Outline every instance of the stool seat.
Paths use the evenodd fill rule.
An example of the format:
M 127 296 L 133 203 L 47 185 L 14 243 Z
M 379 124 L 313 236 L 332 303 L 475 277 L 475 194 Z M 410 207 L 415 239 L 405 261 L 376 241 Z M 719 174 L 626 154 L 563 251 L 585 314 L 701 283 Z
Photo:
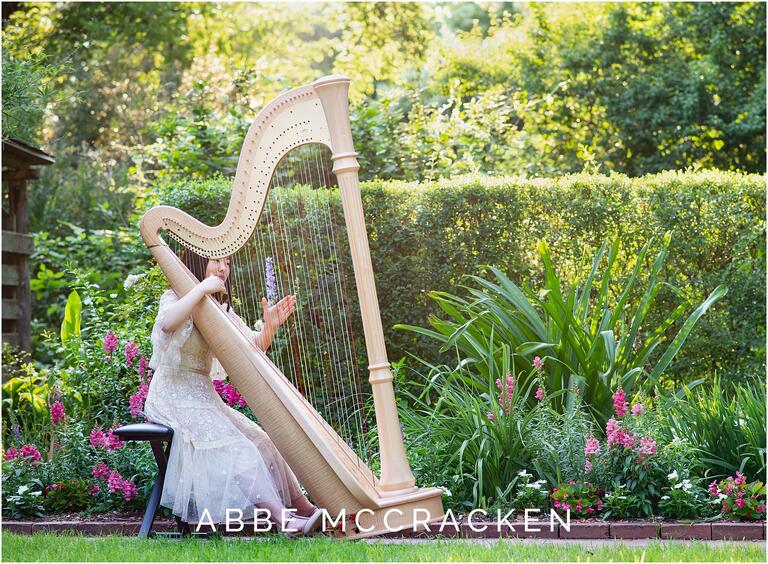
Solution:
M 122 426 L 113 432 L 122 440 L 132 440 L 137 441 L 145 440 L 152 441 L 157 440 L 166 442 L 171 440 L 173 436 L 173 429 L 164 425 L 155 423 L 138 423 Z

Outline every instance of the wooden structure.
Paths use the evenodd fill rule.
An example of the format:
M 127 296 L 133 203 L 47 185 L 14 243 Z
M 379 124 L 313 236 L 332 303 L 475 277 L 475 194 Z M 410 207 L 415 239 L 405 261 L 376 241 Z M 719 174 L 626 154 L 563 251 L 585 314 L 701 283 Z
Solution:
M 381 474 L 377 477 L 266 354 L 255 346 L 251 336 L 238 327 L 210 295 L 201 301 L 193 313 L 194 323 L 263 427 L 318 506 L 325 508 L 334 518 L 342 512 L 358 514 L 361 529 L 346 531 L 350 537 L 367 536 L 442 518 L 443 512 L 440 488 L 417 488 L 407 460 L 396 405 L 391 371 L 386 352 L 358 180 L 359 167 L 353 145 L 348 108 L 349 79 L 335 74 L 282 94 L 263 109 L 249 129 L 242 148 L 226 217 L 219 226 L 208 226 L 175 207 L 161 206 L 150 209 L 141 220 L 141 234 L 175 292 L 182 297 L 199 283 L 161 236 L 161 231 L 185 248 L 210 259 L 230 256 L 246 245 L 261 217 L 277 166 L 292 151 L 314 143 L 331 150 L 332 170 L 338 184 L 358 296 L 346 295 L 358 300 L 367 351 L 369 376 L 378 433 Z M 329 373 L 314 373 L 314 379 L 330 378 Z M 287 253 L 293 255 L 301 251 L 294 249 Z
M 33 250 L 33 238 L 29 233 L 27 194 L 29 182 L 39 176 L 37 167 L 51 165 L 55 159 L 46 153 L 17 140 L 2 140 L 2 171 L 3 191 L 2 214 L 2 340 L 21 347 L 26 350 L 31 350 L 30 322 L 31 318 L 31 300 L 29 258 Z

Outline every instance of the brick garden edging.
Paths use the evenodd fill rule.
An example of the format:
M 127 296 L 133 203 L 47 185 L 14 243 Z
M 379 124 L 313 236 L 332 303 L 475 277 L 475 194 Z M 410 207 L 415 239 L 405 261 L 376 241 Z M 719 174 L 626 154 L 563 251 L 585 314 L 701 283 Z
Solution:
M 525 530 L 523 522 L 511 522 L 514 532 L 504 524 L 498 532 L 496 522 L 479 522 L 475 524 L 476 529 L 487 525 L 486 531 L 473 531 L 467 522 L 459 522 L 459 531 L 448 523 L 440 533 L 438 524 L 431 524 L 428 531 L 418 531 L 408 530 L 389 533 L 383 536 L 391 538 L 486 538 L 593 539 L 655 539 L 700 540 L 738 540 L 761 541 L 766 539 L 766 522 L 741 522 L 721 521 L 710 523 L 692 523 L 686 522 L 571 520 L 570 532 L 557 522 L 552 531 L 546 522 L 529 524 L 529 528 L 539 528 L 540 531 Z M 24 534 L 31 534 L 39 532 L 76 532 L 86 536 L 119 535 L 136 536 L 141 524 L 140 518 L 108 521 L 2 521 L 2 531 Z M 154 522 L 153 531 L 162 532 L 173 532 L 177 530 L 175 521 L 158 519 Z M 253 526 L 246 523 L 243 532 L 219 531 L 226 536 L 253 536 Z

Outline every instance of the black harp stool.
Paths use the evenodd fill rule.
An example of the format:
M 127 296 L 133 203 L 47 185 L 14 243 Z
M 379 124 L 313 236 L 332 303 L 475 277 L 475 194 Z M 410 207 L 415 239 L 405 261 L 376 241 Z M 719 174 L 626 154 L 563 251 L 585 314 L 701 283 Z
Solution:
M 138 423 L 124 426 L 114 430 L 115 434 L 123 441 L 149 441 L 158 467 L 158 471 L 148 503 L 144 514 L 142 524 L 138 536 L 142 538 L 152 537 L 157 534 L 151 531 L 159 505 L 166 473 L 168 456 L 172 445 L 173 435 L 173 430 L 165 425 L 154 423 Z M 179 517 L 174 515 L 180 534 L 185 537 L 190 534 L 189 524 L 183 522 Z M 163 445 L 166 441 L 169 445 L 163 451 Z

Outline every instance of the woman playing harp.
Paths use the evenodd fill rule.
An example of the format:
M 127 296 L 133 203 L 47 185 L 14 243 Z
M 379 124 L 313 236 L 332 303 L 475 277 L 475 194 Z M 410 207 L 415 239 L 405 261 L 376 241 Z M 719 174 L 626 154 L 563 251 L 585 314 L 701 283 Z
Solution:
M 241 510 L 243 519 L 254 518 L 254 505 L 266 509 L 278 524 L 285 514 L 285 530 L 311 535 L 320 525 L 322 512 L 306 499 L 295 475 L 267 435 L 257 424 L 227 405 L 218 394 L 210 377 L 214 357 L 191 318 L 192 311 L 205 296 L 213 295 L 235 324 L 260 350 L 267 350 L 279 326 L 287 320 L 295 309 L 296 297 L 290 294 L 271 306 L 262 298 L 264 326 L 262 331 L 252 331 L 233 310 L 229 301 L 229 258 L 209 260 L 186 250 L 181 259 L 201 283 L 181 299 L 170 289 L 160 299 L 159 309 L 152 333 L 153 354 L 149 366 L 155 370 L 143 411 L 149 420 L 170 426 L 174 433 L 160 504 L 169 508 L 186 523 L 198 522 L 204 516 L 216 524 L 225 522 L 228 510 Z M 285 508 L 295 508 L 295 514 Z

